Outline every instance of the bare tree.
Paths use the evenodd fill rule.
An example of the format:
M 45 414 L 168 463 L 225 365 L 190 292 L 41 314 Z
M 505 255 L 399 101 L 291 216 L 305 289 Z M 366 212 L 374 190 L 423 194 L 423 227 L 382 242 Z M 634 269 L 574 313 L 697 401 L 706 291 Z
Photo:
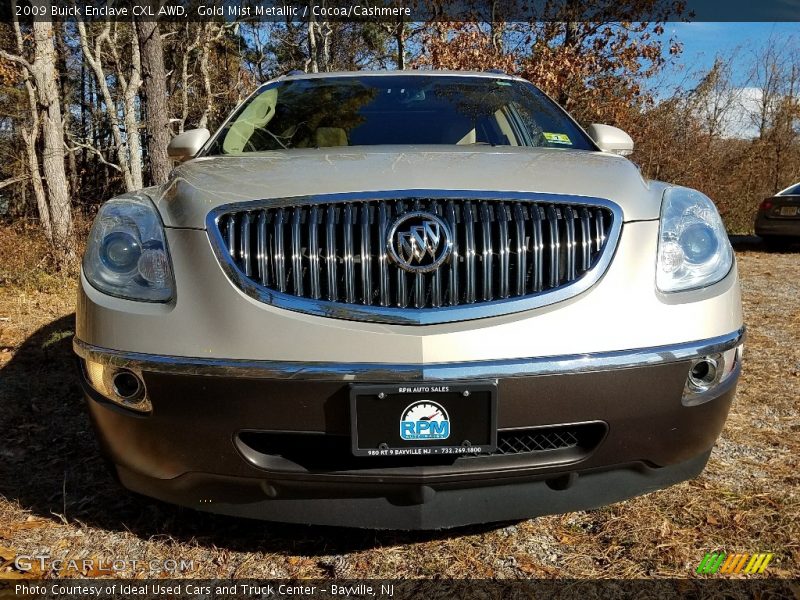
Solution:
M 312 0 L 309 4 L 309 13 L 307 26 L 308 56 L 306 63 L 305 70 L 312 73 L 325 72 L 329 71 L 330 59 L 330 40 L 333 30 L 328 20 L 318 21 L 314 12 L 314 8 L 316 0 Z M 320 6 L 325 7 L 325 0 L 322 0 Z
M 40 222 L 46 239 L 52 243 L 53 237 L 49 206 L 45 193 L 44 184 L 41 176 L 39 160 L 36 147 L 40 128 L 40 117 L 36 93 L 31 73 L 27 69 L 23 69 L 22 74 L 24 81 L 28 100 L 30 116 L 30 123 L 22 126 L 21 133 L 25 146 L 28 168 L 36 202 Z M 13 24 L 18 52 L 21 57 L 24 52 L 24 39 L 18 21 L 15 17 Z
M 0 51 L 0 56 L 19 65 L 34 82 L 36 102 L 41 108 L 41 122 L 43 143 L 42 168 L 47 188 L 48 207 L 51 226 L 52 243 L 64 259 L 74 258 L 72 206 L 68 192 L 64 156 L 64 133 L 58 83 L 53 27 L 52 22 L 35 20 L 32 25 L 33 35 L 33 62 L 29 62 L 23 55 Z M 50 0 L 45 0 L 43 4 L 49 12 Z M 38 107 L 33 112 L 38 114 Z
M 754 122 L 758 131 L 759 139 L 763 139 L 772 125 L 772 118 L 780 103 L 781 89 L 783 74 L 786 67 L 785 44 L 779 44 L 778 40 L 771 37 L 767 44 L 752 51 L 752 64 L 751 79 L 759 91 L 758 108 L 754 115 Z
M 197 35 L 194 40 L 187 48 L 182 58 L 182 83 L 181 90 L 182 112 L 179 131 L 182 133 L 185 129 L 185 125 L 189 112 L 189 79 L 188 68 L 189 58 L 194 50 L 199 46 L 202 30 L 202 26 L 198 25 L 197 30 Z
M 138 91 L 141 85 L 141 60 L 138 41 L 135 31 L 135 24 L 131 22 L 130 49 L 130 61 L 122 61 L 119 51 L 120 44 L 118 23 L 113 23 L 113 36 L 111 22 L 106 21 L 99 34 L 95 36 L 92 46 L 86 26 L 82 19 L 78 19 L 77 23 L 81 45 L 85 59 L 92 71 L 106 107 L 105 116 L 108 118 L 115 145 L 118 170 L 122 173 L 126 190 L 131 191 L 143 187 L 141 146 L 137 108 Z M 118 92 L 121 97 L 123 119 L 121 123 L 116 103 L 109 86 L 104 60 L 105 52 L 104 47 L 108 47 L 108 52 L 114 64 Z M 129 69 L 124 69 L 124 64 L 129 64 Z
M 202 128 L 207 127 L 209 121 L 213 115 L 215 106 L 215 95 L 213 91 L 210 63 L 212 51 L 216 44 L 220 42 L 230 28 L 236 26 L 236 23 L 219 24 L 212 22 L 208 22 L 203 25 L 201 33 L 200 54 L 199 66 L 202 78 L 203 91 L 205 99 L 205 104 L 197 126 Z

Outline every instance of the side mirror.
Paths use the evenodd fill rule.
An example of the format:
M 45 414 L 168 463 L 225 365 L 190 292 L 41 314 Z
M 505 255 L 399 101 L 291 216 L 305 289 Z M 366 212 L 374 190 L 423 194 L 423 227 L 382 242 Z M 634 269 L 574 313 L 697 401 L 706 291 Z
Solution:
M 172 139 L 167 148 L 168 156 L 174 160 L 181 162 L 191 159 L 197 154 L 210 137 L 209 129 L 201 128 L 186 131 L 178 135 Z
M 600 124 L 592 124 L 588 127 L 587 132 L 601 150 L 605 152 L 615 153 L 625 156 L 631 154 L 634 148 L 634 143 L 631 137 L 624 131 L 616 127 Z

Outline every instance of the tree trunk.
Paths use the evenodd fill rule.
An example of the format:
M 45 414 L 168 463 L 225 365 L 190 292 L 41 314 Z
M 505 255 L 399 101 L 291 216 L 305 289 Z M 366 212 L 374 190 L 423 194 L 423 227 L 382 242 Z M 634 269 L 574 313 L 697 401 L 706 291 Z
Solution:
M 37 146 L 40 124 L 40 118 L 36 90 L 31 79 L 33 75 L 28 68 L 23 68 L 24 77 L 30 113 L 31 124 L 23 126 L 21 134 L 25 145 L 26 157 L 41 227 L 48 242 L 53 243 L 53 236 L 51 218 L 43 181 L 41 175 Z M 24 52 L 24 43 L 22 34 L 19 26 L 19 22 L 15 19 L 13 24 L 17 43 L 17 51 L 21 57 Z
M 115 56 L 118 76 L 124 90 L 123 100 L 124 110 L 124 119 L 128 148 L 131 175 L 134 191 L 144 187 L 143 178 L 141 142 L 141 136 L 139 128 L 138 103 L 138 93 L 141 86 L 141 59 L 136 31 L 136 24 L 131 22 L 131 63 L 130 80 L 126 82 L 120 67 L 120 60 Z
M 406 66 L 405 57 L 405 37 L 406 33 L 404 20 L 402 16 L 401 16 L 395 32 L 395 36 L 397 49 L 397 66 L 398 70 L 405 70 Z
M 171 138 L 169 126 L 166 83 L 163 52 L 159 26 L 156 21 L 151 22 L 139 22 L 137 30 L 140 45 L 144 87 L 146 100 L 147 152 L 149 160 L 151 182 L 157 186 L 167 181 L 172 166 L 166 150 Z
M 138 39 L 134 30 L 131 37 L 130 71 L 128 75 L 124 72 L 125 64 L 119 53 L 117 45 L 117 29 L 118 23 L 114 23 L 115 29 L 113 40 L 111 36 L 111 23 L 107 21 L 98 35 L 94 38 L 94 47 L 92 48 L 84 21 L 79 18 L 76 22 L 84 58 L 94 74 L 94 82 L 105 104 L 105 115 L 108 119 L 114 142 L 114 150 L 118 161 L 117 166 L 122 173 L 126 191 L 133 191 L 143 187 L 141 161 L 141 144 L 137 111 L 138 91 L 141 84 L 141 64 Z M 117 103 L 112 96 L 102 58 L 104 45 L 107 45 L 116 67 L 117 88 L 122 98 L 122 111 L 125 134 L 124 139 Z M 103 161 L 110 165 L 105 156 Z M 100 152 L 96 145 L 93 150 Z M 135 29 L 135 23 L 129 25 Z
M 40 222 L 46 239 L 53 244 L 53 236 L 49 206 L 48 205 L 40 170 L 36 147 L 36 143 L 38 136 L 38 132 L 39 120 L 37 115 L 30 130 L 24 129 L 22 133 L 25 146 L 29 170 Z
M 43 172 L 47 187 L 54 246 L 67 259 L 74 257 L 74 241 L 72 237 L 73 227 L 70 197 L 68 193 L 64 156 L 64 134 L 56 68 L 56 56 L 54 44 L 52 22 L 34 21 L 33 25 L 35 58 L 32 66 L 40 103 L 44 108 L 42 126 L 44 148 L 42 160 Z
M 198 128 L 206 128 L 213 112 L 214 104 L 214 100 L 209 62 L 209 58 L 212 48 L 212 42 L 216 39 L 211 37 L 214 25 L 211 21 L 203 25 L 203 40 L 201 48 L 200 65 L 200 69 L 203 81 L 203 88 L 205 96 L 205 106 L 198 124 Z
M 308 36 L 308 48 L 309 58 L 305 71 L 313 73 L 319 73 L 318 58 L 318 47 L 316 35 L 318 26 L 313 10 L 313 1 L 309 7 Z

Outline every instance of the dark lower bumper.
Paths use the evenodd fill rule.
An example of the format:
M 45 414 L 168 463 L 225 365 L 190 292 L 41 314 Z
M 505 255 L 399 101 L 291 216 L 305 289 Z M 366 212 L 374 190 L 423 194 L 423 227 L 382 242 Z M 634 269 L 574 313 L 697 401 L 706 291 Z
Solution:
M 688 406 L 681 401 L 692 358 L 672 359 L 668 362 L 602 370 L 498 378 L 498 428 L 501 433 L 574 431 L 576 441 L 572 446 L 513 454 L 428 460 L 410 457 L 388 460 L 353 457 L 349 449 L 349 387 L 347 381 L 280 379 L 224 374 L 190 374 L 141 370 L 153 412 L 143 416 L 109 402 L 83 379 L 90 412 L 102 443 L 127 487 L 144 494 L 202 510 L 281 521 L 379 528 L 437 528 L 526 517 L 594 507 L 644 493 L 690 478 L 701 471 L 723 426 L 735 392 L 739 366 L 700 403 Z M 299 436 L 314 443 L 325 441 L 313 457 L 280 446 L 281 436 Z M 740 344 L 737 336 L 715 352 Z
M 398 529 L 402 530 L 450 528 L 476 523 L 505 521 L 594 508 L 660 489 L 697 476 L 705 466 L 711 451 L 673 465 L 657 468 L 638 462 L 602 470 L 574 471 L 571 475 L 543 477 L 513 481 L 485 481 L 478 487 L 450 487 L 438 485 L 401 485 L 360 483 L 348 483 L 345 498 L 341 487 L 318 482 L 279 481 L 273 486 L 269 479 L 239 478 L 199 473 L 188 473 L 170 480 L 160 480 L 144 476 L 124 468 L 118 469 L 122 483 L 131 490 L 169 502 L 212 512 L 235 516 L 288 522 L 379 529 Z

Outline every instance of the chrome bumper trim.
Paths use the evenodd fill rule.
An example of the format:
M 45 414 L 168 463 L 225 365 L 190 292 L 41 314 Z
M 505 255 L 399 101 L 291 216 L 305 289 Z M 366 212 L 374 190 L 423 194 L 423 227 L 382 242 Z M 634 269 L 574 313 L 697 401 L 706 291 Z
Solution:
M 693 342 L 648 348 L 583 354 L 473 362 L 417 364 L 397 364 L 258 361 L 166 356 L 120 351 L 93 346 L 75 338 L 73 342 L 74 350 L 81 358 L 117 367 L 151 372 L 208 376 L 229 376 L 272 379 L 286 379 L 340 381 L 434 381 L 472 379 L 487 379 L 598 371 L 670 363 L 722 352 L 743 344 L 746 329 L 742 328 L 730 334 Z

